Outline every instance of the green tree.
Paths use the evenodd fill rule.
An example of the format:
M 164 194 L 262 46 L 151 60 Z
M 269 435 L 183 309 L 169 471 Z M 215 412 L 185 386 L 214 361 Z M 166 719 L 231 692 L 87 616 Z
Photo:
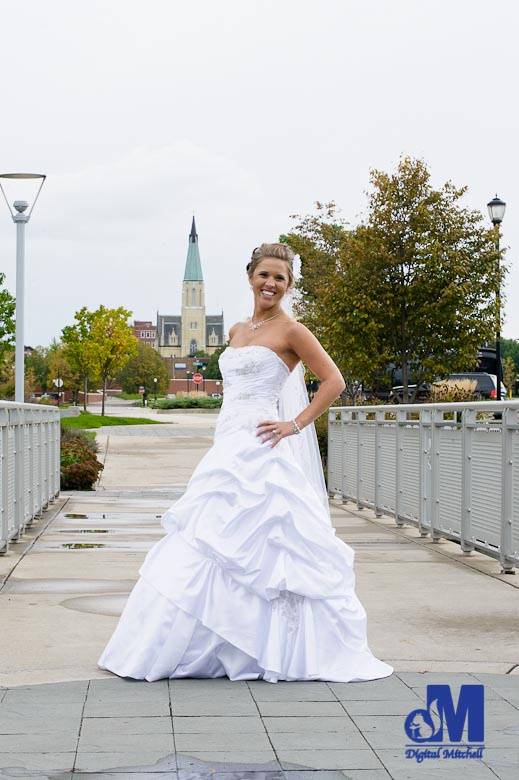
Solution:
M 5 349 L 2 359 L 0 361 L 0 399 L 5 400 L 14 400 L 15 392 L 15 352 L 12 346 Z
M 82 378 L 78 370 L 73 368 L 67 358 L 64 346 L 58 345 L 49 356 L 48 369 L 48 376 L 49 390 L 52 392 L 63 392 L 67 390 L 71 390 L 75 393 L 80 389 Z M 55 386 L 54 381 L 60 379 L 63 381 L 62 387 Z
M 15 298 L 11 295 L 7 289 L 3 289 L 3 285 L 5 278 L 5 274 L 0 271 L 0 361 L 3 361 L 7 353 L 11 350 L 15 337 L 15 315 L 16 303 Z
M 315 332 L 340 367 L 350 378 L 370 382 L 389 365 L 402 371 L 405 399 L 409 398 L 408 389 L 410 382 L 429 382 L 475 364 L 478 346 L 490 339 L 497 330 L 495 294 L 502 281 L 504 266 L 499 264 L 495 230 L 484 228 L 482 213 L 464 208 L 459 202 L 467 190 L 448 182 L 439 189 L 433 189 L 427 167 L 422 160 L 402 158 L 395 173 L 371 171 L 372 193 L 369 198 L 367 220 L 349 232 L 337 219 L 334 205 L 321 206 L 317 216 L 304 219 L 286 239 L 302 257 L 302 282 L 296 308 L 302 320 Z
M 105 412 L 106 387 L 108 378 L 117 374 L 124 366 L 130 358 L 137 354 L 138 342 L 134 336 L 132 328 L 127 321 L 132 312 L 122 307 L 115 309 L 109 309 L 101 305 L 92 315 L 91 320 L 90 337 L 88 354 L 95 373 L 102 380 L 102 408 L 101 415 L 104 416 Z
M 168 393 L 170 377 L 166 362 L 157 351 L 150 346 L 139 341 L 136 354 L 128 359 L 124 367 L 117 373 L 116 378 L 125 392 L 135 393 L 142 384 L 148 393 L 152 392 L 155 386 L 154 379 L 157 378 L 157 393 L 163 394 Z
M 365 301 L 361 300 L 359 291 L 355 291 L 356 275 L 360 270 L 349 252 L 351 234 L 333 202 L 325 203 L 316 202 L 317 213 L 302 218 L 295 216 L 299 221 L 292 232 L 279 240 L 289 243 L 301 259 L 301 277 L 296 286 L 294 297 L 294 313 L 316 336 L 338 366 L 346 382 L 346 394 L 354 403 L 363 382 L 374 383 L 378 374 L 384 371 L 389 361 L 389 356 L 380 352 L 379 325 L 376 319 L 367 315 Z
M 98 363 L 92 341 L 92 328 L 94 314 L 84 307 L 73 315 L 76 321 L 75 325 L 65 326 L 62 330 L 62 341 L 64 346 L 63 353 L 73 371 L 77 373 L 83 382 L 84 401 L 83 408 L 87 411 L 87 402 L 89 379 L 94 379 Z
M 503 375 L 503 382 L 507 390 L 509 399 L 514 395 L 518 374 L 513 357 L 509 356 L 502 361 Z
M 26 370 L 32 370 L 35 380 L 36 387 L 39 387 L 43 393 L 47 393 L 48 387 L 49 359 L 48 349 L 46 347 L 39 345 L 32 350 L 31 354 L 27 356 L 25 362 Z
M 501 339 L 501 354 L 503 361 L 508 357 L 512 358 L 514 363 L 516 373 L 519 374 L 519 341 L 515 339 Z
M 222 376 L 220 370 L 218 360 L 219 356 L 228 345 L 228 341 L 224 345 L 216 349 L 214 353 L 210 355 L 206 365 L 205 376 L 206 379 L 215 379 L 222 380 Z

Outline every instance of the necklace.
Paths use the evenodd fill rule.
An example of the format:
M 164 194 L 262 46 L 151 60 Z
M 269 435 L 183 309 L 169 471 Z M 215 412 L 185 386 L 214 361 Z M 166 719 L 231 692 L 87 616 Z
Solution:
M 253 323 L 252 318 L 251 316 L 251 321 L 249 324 L 249 328 L 251 331 L 255 330 L 261 326 L 266 322 L 278 316 L 283 312 L 280 311 L 275 315 L 259 322 L 257 323 Z

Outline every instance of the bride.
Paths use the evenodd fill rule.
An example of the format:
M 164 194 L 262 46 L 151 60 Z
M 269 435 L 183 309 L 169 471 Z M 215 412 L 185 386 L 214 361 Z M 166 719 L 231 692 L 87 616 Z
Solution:
M 294 285 L 293 252 L 286 244 L 263 244 L 255 250 L 246 269 L 254 299 L 254 312 L 248 323 L 238 322 L 229 329 L 230 344 L 218 358 L 224 382 L 224 398 L 215 431 L 214 443 L 196 467 L 181 498 L 161 518 L 167 534 L 148 552 L 115 631 L 99 659 L 99 666 L 122 677 L 149 680 L 181 677 L 280 680 L 360 681 L 386 677 L 394 670 L 371 653 L 366 639 L 366 614 L 355 593 L 354 551 L 337 537 L 332 525 L 313 421 L 341 394 L 345 384 L 339 370 L 312 333 L 288 314 L 281 302 Z M 320 380 L 319 390 L 308 404 L 302 360 Z

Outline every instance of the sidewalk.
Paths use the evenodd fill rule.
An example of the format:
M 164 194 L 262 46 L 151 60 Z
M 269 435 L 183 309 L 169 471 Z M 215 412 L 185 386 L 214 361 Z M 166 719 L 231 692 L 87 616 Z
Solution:
M 519 761 L 519 577 L 500 575 L 498 563 L 479 554 L 464 558 L 453 542 L 434 544 L 411 528 L 397 529 L 390 518 L 375 518 L 371 512 L 332 501 L 332 518 L 338 534 L 356 550 L 357 592 L 367 611 L 369 644 L 374 653 L 396 667 L 392 678 L 360 684 L 231 682 L 226 679 L 161 681 L 153 684 L 120 680 L 97 668 L 96 661 L 112 631 L 147 549 L 163 534 L 158 518 L 181 494 L 190 473 L 210 445 L 216 415 L 195 413 L 171 418 L 168 425 L 100 429 L 98 436 L 105 468 L 96 492 L 64 494 L 0 562 L 0 631 L 1 641 L 0 694 L 0 778 L 79 778 L 136 778 L 140 780 L 214 778 L 261 780 L 361 778 L 375 780 L 414 778 L 516 778 Z M 427 683 L 449 684 L 456 703 L 460 684 L 485 684 L 485 750 L 483 760 L 406 760 L 404 718 L 425 701 Z

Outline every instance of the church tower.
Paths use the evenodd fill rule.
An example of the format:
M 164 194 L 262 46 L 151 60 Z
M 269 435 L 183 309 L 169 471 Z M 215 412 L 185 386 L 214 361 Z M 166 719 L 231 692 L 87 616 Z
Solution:
M 193 216 L 182 288 L 182 306 L 181 315 L 182 329 L 181 340 L 183 356 L 193 355 L 197 350 L 206 348 L 206 327 L 205 294 L 195 221 Z
M 156 341 L 156 349 L 165 358 L 184 358 L 194 354 L 197 350 L 203 350 L 210 355 L 222 347 L 225 341 L 223 311 L 219 314 L 206 314 L 204 282 L 202 272 L 195 221 L 193 217 L 182 285 L 182 303 L 181 314 L 157 314 Z

